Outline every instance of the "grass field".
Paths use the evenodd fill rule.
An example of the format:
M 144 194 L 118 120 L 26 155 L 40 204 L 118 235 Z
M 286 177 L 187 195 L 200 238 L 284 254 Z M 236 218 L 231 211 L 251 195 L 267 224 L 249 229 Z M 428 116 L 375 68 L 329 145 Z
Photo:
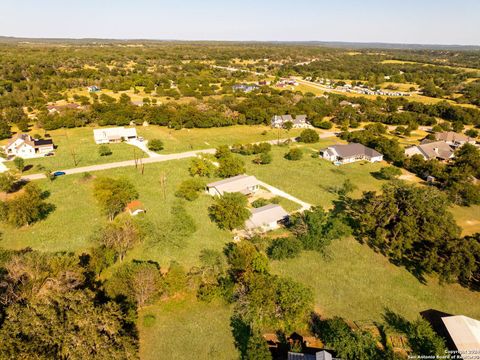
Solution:
M 169 153 L 187 151 L 195 149 L 204 149 L 216 147 L 220 145 L 231 145 L 237 143 L 243 144 L 277 139 L 278 137 L 283 138 L 298 136 L 302 130 L 294 129 L 288 132 L 284 130 L 277 130 L 267 126 L 239 126 L 233 126 L 217 128 L 199 129 L 188 129 L 176 130 L 158 126 L 138 127 L 137 130 L 139 135 L 147 139 L 159 138 L 164 142 L 165 146 L 164 153 Z
M 63 129 L 48 131 L 56 147 L 54 156 L 31 159 L 26 159 L 25 162 L 27 169 L 26 173 L 35 173 L 39 172 L 35 165 L 41 165 L 53 171 L 63 169 L 76 167 L 72 153 L 76 154 L 75 157 L 78 167 L 125 160 L 134 160 L 134 150 L 138 158 L 147 156 L 139 148 L 123 143 L 108 145 L 112 151 L 112 155 L 108 156 L 100 156 L 98 152 L 99 145 L 94 142 L 93 133 L 93 128 L 87 127 L 85 128 Z M 32 130 L 31 135 L 35 134 L 44 135 L 44 131 L 36 130 Z M 13 167 L 13 163 L 9 162 L 7 164 Z
M 198 302 L 194 299 L 187 298 L 185 299 L 178 299 L 156 305 L 140 311 L 139 318 L 140 342 L 140 358 L 144 360 L 153 360 L 165 358 L 183 360 L 195 359 L 202 360 L 210 359 L 229 360 L 238 359 L 239 354 L 235 348 L 229 323 L 230 323 L 231 310 L 228 306 L 221 303 L 215 303 L 207 304 Z M 146 315 L 155 315 L 155 323 L 147 328 L 143 320 Z
M 288 147 L 274 147 L 272 152 L 273 160 L 271 164 L 265 165 L 257 165 L 247 162 L 247 172 L 254 175 L 258 178 L 295 196 L 304 201 L 325 207 L 331 207 L 333 200 L 337 199 L 337 195 L 332 191 L 337 187 L 341 186 L 347 178 L 359 188 L 352 195 L 359 196 L 362 191 L 379 190 L 383 182 L 375 178 L 372 174 L 380 170 L 385 164 L 373 164 L 366 162 L 359 162 L 340 166 L 336 166 L 326 160 L 311 158 L 311 154 L 326 146 L 336 143 L 336 139 L 322 139 L 318 144 L 310 144 L 294 145 L 301 147 L 304 151 L 304 158 L 298 161 L 290 161 L 283 158 L 284 154 L 288 151 Z M 249 159 L 253 157 L 245 157 Z
M 283 276 L 287 276 L 313 287 L 317 311 L 326 316 L 342 316 L 351 320 L 380 320 L 386 307 L 410 319 L 416 318 L 420 312 L 429 309 L 434 309 L 455 314 L 462 314 L 476 318 L 480 318 L 480 293 L 467 290 L 458 285 L 439 285 L 437 280 L 429 279 L 428 284 L 423 284 L 402 267 L 398 267 L 392 264 L 382 255 L 374 253 L 367 245 L 362 245 L 351 238 L 335 241 L 328 249 L 329 255 L 327 259 L 314 252 L 305 252 L 299 258 L 290 260 L 273 262 L 272 268 L 275 273 Z

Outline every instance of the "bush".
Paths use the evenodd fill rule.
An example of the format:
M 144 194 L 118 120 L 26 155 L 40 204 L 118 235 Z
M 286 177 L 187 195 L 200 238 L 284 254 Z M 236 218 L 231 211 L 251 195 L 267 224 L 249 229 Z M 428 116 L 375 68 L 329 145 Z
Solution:
M 155 324 L 156 320 L 156 319 L 155 315 L 149 314 L 148 314 L 143 317 L 143 326 L 148 328 L 153 326 Z
M 285 159 L 290 160 L 295 160 L 293 161 L 300 160 L 303 156 L 303 151 L 299 148 L 291 148 L 289 152 L 285 154 Z
M 259 198 L 251 203 L 252 207 L 255 208 L 259 208 L 267 205 L 271 202 L 267 199 L 263 198 Z
M 110 156 L 112 154 L 112 150 L 106 145 L 102 145 L 98 148 L 98 152 L 100 156 Z
M 149 141 L 148 142 L 148 149 L 151 151 L 157 152 L 162 150 L 164 149 L 164 145 L 161 139 L 153 139 Z
M 15 166 L 19 171 L 23 172 L 23 171 L 25 167 L 24 159 L 20 157 L 15 157 L 13 161 Z
M 292 237 L 287 238 L 279 238 L 274 240 L 271 245 L 268 249 L 267 253 L 270 258 L 276 260 L 280 260 L 289 258 L 293 258 L 297 257 L 300 253 L 302 249 L 302 242 L 296 238 Z
M 268 152 L 262 152 L 258 157 L 253 160 L 254 163 L 263 165 L 270 164 L 272 161 L 272 155 Z
M 333 127 L 333 123 L 329 121 L 323 121 L 316 125 L 318 126 L 316 127 L 327 130 L 332 128 Z
M 387 167 L 385 167 L 380 170 L 379 173 L 380 177 L 387 180 L 392 180 L 401 175 L 401 171 L 399 168 L 391 166 Z
M 192 179 L 189 179 L 182 182 L 179 187 L 175 194 L 175 196 L 186 199 L 186 200 L 191 201 L 196 200 L 199 196 L 199 192 L 203 189 L 205 185 L 204 184 L 200 179 L 196 178 Z
M 315 130 L 311 129 L 306 129 L 302 131 L 299 137 L 299 141 L 305 143 L 315 143 L 319 141 L 319 136 L 317 132 Z

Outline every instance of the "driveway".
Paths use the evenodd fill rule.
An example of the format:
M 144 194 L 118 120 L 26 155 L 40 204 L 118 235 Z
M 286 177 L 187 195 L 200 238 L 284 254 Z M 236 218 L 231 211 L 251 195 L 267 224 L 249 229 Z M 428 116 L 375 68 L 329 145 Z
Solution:
M 285 198 L 298 204 L 301 206 L 300 212 L 302 212 L 306 210 L 309 210 L 312 206 L 312 205 L 301 200 L 277 188 L 264 182 L 260 181 L 259 180 L 260 185 L 264 187 L 272 193 L 278 196 Z
M 144 152 L 151 158 L 159 157 L 163 155 L 161 155 L 155 152 L 149 150 L 147 144 L 148 146 L 148 141 L 141 141 L 137 139 L 133 139 L 126 142 L 126 143 L 130 145 L 135 146 Z

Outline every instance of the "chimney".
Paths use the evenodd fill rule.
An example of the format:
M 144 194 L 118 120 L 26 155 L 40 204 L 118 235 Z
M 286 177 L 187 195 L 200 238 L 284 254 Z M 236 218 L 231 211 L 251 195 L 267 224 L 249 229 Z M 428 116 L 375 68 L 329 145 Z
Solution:
M 439 153 L 439 149 L 440 148 L 436 147 L 432 149 L 434 150 L 434 152 L 438 154 Z

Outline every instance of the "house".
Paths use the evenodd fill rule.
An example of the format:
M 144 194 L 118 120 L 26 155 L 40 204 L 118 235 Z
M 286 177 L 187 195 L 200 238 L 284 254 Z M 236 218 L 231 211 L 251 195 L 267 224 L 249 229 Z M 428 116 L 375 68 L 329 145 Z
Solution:
M 307 117 L 306 115 L 298 115 L 294 118 L 293 119 L 292 115 L 276 115 L 272 117 L 271 122 L 271 126 L 274 128 L 283 128 L 287 122 L 291 122 L 293 126 L 293 128 L 307 128 L 311 127 L 310 123 L 308 122 Z
M 254 230 L 269 231 L 278 228 L 280 223 L 288 219 L 288 214 L 280 205 L 274 204 L 270 204 L 259 208 L 251 209 L 251 215 L 249 219 L 245 222 L 245 228 L 248 230 Z
M 54 151 L 54 142 L 50 139 L 36 139 L 27 134 L 18 134 L 11 139 L 4 148 L 5 150 L 5 154 L 9 157 L 13 157 L 32 158 L 46 156 Z
M 448 160 L 454 157 L 454 151 L 446 142 L 442 141 L 437 141 L 435 142 L 425 142 L 419 145 L 413 146 L 405 149 L 405 154 L 408 158 L 414 155 L 420 155 L 426 160 L 435 159 L 444 160 Z
M 117 128 L 109 128 L 95 129 L 93 130 L 95 142 L 98 144 L 117 143 L 117 142 L 133 140 L 137 139 L 137 133 L 135 128 L 115 127 Z
M 260 186 L 260 182 L 253 176 L 243 175 L 239 175 L 234 177 L 228 178 L 217 182 L 211 183 L 207 185 L 207 191 L 209 195 L 216 196 L 221 196 L 225 193 L 230 193 L 237 192 L 241 193 L 245 195 L 249 195 L 253 194 L 258 191 Z
M 290 360 L 332 360 L 334 359 L 331 353 L 325 350 L 321 350 L 314 353 L 302 353 L 288 352 L 288 356 L 287 359 Z
M 475 140 L 465 135 L 457 133 L 450 131 L 446 132 L 436 133 L 433 135 L 435 136 L 435 140 L 440 141 L 442 141 L 453 147 L 458 147 L 464 145 L 465 143 L 469 143 L 474 145 L 476 142 Z
M 135 216 L 141 213 L 145 213 L 146 212 L 145 208 L 142 203 L 138 200 L 134 200 L 126 205 L 125 211 L 129 213 L 131 216 Z
M 60 112 L 65 110 L 70 109 L 76 110 L 80 108 L 80 105 L 73 103 L 69 103 L 71 104 L 61 105 L 51 105 L 47 106 L 47 111 L 48 109 L 49 114 L 60 113 Z
M 375 150 L 358 143 L 352 143 L 345 145 L 337 145 L 331 146 L 325 149 L 320 150 L 320 154 L 323 158 L 333 162 L 342 164 L 354 162 L 364 160 L 374 163 L 375 162 L 379 162 L 383 160 L 383 155 Z
M 88 91 L 92 93 L 97 92 L 101 90 L 100 87 L 99 87 L 95 85 L 91 86 L 89 86 L 87 87 Z
M 259 86 L 255 84 L 250 84 L 252 85 L 246 84 L 236 84 L 232 86 L 233 91 L 240 91 L 246 93 L 252 92 L 253 91 L 259 89 Z
M 442 317 L 441 319 L 448 333 L 449 338 L 447 342 L 452 341 L 457 351 L 462 352 L 467 354 L 480 351 L 480 321 L 472 318 L 461 315 L 451 316 Z

